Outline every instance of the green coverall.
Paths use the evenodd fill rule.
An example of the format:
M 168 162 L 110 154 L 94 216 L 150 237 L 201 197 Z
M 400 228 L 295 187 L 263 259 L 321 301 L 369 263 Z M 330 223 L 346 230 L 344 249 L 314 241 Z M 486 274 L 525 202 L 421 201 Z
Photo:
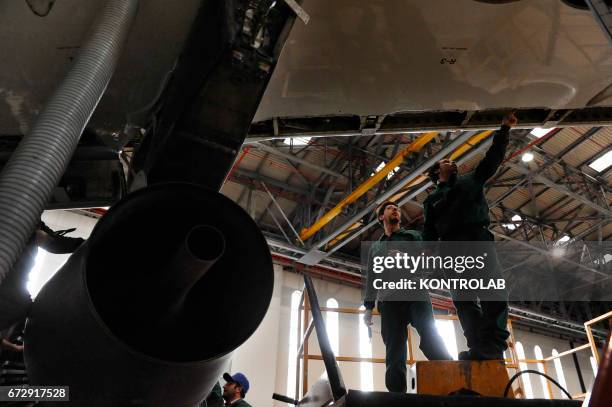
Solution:
M 420 349 L 429 360 L 451 360 L 452 358 L 448 353 L 444 344 L 436 328 L 431 302 L 427 292 L 423 292 L 421 301 L 386 301 L 379 298 L 377 308 L 381 315 L 381 333 L 386 349 L 386 367 L 385 382 L 387 389 L 391 392 L 407 392 L 407 369 L 406 365 L 407 357 L 407 330 L 409 323 L 416 329 L 420 337 Z M 369 265 L 374 255 L 387 255 L 384 242 L 403 241 L 422 241 L 422 237 L 419 231 L 399 229 L 390 236 L 384 235 L 372 245 L 369 255 Z M 375 304 L 371 279 L 373 274 L 368 272 L 366 284 L 366 293 L 364 305 L 367 309 L 373 309 Z
M 494 241 L 493 235 L 488 229 L 490 223 L 489 210 L 484 191 L 485 182 L 496 173 L 504 158 L 509 139 L 509 126 L 502 125 L 494 134 L 492 144 L 483 159 L 473 171 L 464 175 L 454 176 L 447 182 L 439 182 L 437 188 L 424 202 L 425 224 L 423 238 L 427 241 Z M 509 335 L 507 329 L 508 305 L 506 292 L 500 293 L 498 301 L 482 301 L 478 305 L 476 293 L 462 293 L 452 292 L 453 298 L 457 313 L 470 349 L 470 358 L 479 359 L 501 359 L 503 352 L 507 347 L 506 340 Z

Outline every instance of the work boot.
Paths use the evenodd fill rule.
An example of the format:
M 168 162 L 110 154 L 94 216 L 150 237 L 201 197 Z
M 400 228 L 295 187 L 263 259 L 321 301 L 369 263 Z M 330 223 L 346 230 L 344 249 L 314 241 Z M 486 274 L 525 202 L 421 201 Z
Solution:
M 482 352 L 476 349 L 472 349 L 468 351 L 463 351 L 459 353 L 458 358 L 460 360 L 484 361 L 485 360 L 504 360 L 503 354 L 498 354 L 495 352 Z
M 460 351 L 458 355 L 458 360 L 462 361 L 471 360 L 471 356 L 469 351 Z

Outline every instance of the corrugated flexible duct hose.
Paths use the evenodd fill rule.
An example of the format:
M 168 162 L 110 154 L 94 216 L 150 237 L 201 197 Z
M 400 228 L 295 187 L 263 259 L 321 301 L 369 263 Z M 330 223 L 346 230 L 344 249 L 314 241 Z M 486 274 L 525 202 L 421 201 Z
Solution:
M 138 0 L 109 0 L 103 8 L 87 41 L 82 48 L 72 67 L 37 119 L 30 133 L 24 137 L 0 175 L 0 282 L 4 279 L 19 257 L 40 218 L 46 204 L 64 172 L 75 150 L 82 133 L 110 81 L 137 10 Z

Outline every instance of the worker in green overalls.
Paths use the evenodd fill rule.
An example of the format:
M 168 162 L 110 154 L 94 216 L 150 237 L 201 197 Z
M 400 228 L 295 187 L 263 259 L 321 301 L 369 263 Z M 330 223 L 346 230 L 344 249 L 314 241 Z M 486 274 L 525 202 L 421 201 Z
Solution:
M 375 304 L 381 316 L 381 335 L 386 348 L 386 367 L 385 382 L 387 389 L 391 392 L 400 392 L 405 393 L 407 389 L 406 367 L 407 355 L 407 330 L 409 323 L 416 329 L 420 337 L 420 349 L 429 360 L 452 360 L 436 328 L 431 302 L 427 292 L 422 292 L 415 295 L 419 301 L 390 300 L 386 297 L 381 296 L 382 292 L 374 292 L 372 281 L 373 274 L 368 271 L 366 281 L 366 290 L 364 304 L 366 311 L 364 317 L 364 322 L 369 328 L 372 324 L 372 311 Z M 387 247 L 392 246 L 384 243 L 407 241 L 406 242 L 422 241 L 421 232 L 401 228 L 401 213 L 397 204 L 393 202 L 385 202 L 377 211 L 379 223 L 383 226 L 384 232 L 380 239 L 371 246 L 367 265 L 371 265 L 371 259 L 378 255 L 393 255 L 388 252 Z
M 489 209 L 484 192 L 485 182 L 494 175 L 504 159 L 509 139 L 509 130 L 517 124 L 517 119 L 513 113 L 505 117 L 499 130 L 494 133 L 492 144 L 485 156 L 472 172 L 459 175 L 456 163 L 448 159 L 441 160 L 430 169 L 429 176 L 437 186 L 434 192 L 430 194 L 424 203 L 425 224 L 423 237 L 425 241 L 494 241 L 493 235 L 488 229 L 490 224 Z M 465 360 L 479 360 L 502 359 L 509 333 L 506 328 L 508 315 L 507 292 L 497 294 L 497 300 L 477 301 L 478 297 L 476 293 L 452 292 L 454 304 L 470 350 L 460 353 L 459 358 Z M 491 262 L 494 266 L 488 271 L 495 274 L 499 269 L 499 263 L 495 255 Z

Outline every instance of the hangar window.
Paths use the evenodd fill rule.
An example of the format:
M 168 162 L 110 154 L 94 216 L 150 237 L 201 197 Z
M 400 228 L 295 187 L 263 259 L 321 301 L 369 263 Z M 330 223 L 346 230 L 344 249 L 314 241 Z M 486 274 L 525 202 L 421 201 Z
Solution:
M 46 281 L 42 281 L 42 269 L 45 262 L 45 258 L 50 253 L 39 247 L 35 259 L 34 264 L 28 276 L 28 280 L 26 284 L 26 287 L 32 298 L 35 298 L 38 293 Z
M 311 139 L 311 137 L 295 137 L 291 138 L 292 137 L 283 139 L 283 143 L 288 145 L 301 146 L 308 145 Z
M 373 176 L 384 168 L 387 163 L 384 161 L 382 161 L 370 175 L 371 176 Z M 399 165 L 398 167 L 396 167 L 391 171 L 387 174 L 386 178 L 389 179 L 393 177 L 400 169 Z
M 544 128 L 536 127 L 530 132 L 530 134 L 537 138 L 540 138 L 544 136 L 553 130 L 554 129 L 548 129 Z
M 515 230 L 522 221 L 522 217 L 520 215 L 516 214 L 511 219 L 512 223 L 507 223 L 503 224 L 504 227 L 509 230 Z
M 298 327 L 298 309 L 301 296 L 301 292 L 297 290 L 294 290 L 291 296 L 290 318 L 289 335 L 289 342 L 287 382 L 287 396 L 294 397 L 296 389 L 295 386 L 295 377 L 297 365 L 297 357 L 298 335 L 297 331 Z
M 519 361 L 520 359 L 519 366 L 521 371 L 528 369 L 527 363 L 523 362 L 526 358 L 523 346 L 521 342 L 517 341 L 515 347 L 517 354 Z M 525 393 L 524 397 L 529 399 L 533 398 L 533 393 L 530 378 L 526 373 L 522 375 Z
M 569 235 L 565 234 L 555 242 L 555 246 L 562 246 L 566 243 L 568 243 L 571 239 Z
M 594 357 L 592 356 L 590 356 L 590 362 L 593 372 L 594 376 L 597 376 L 598 368 L 597 363 Z
M 610 150 L 603 155 L 592 162 L 592 163 L 588 165 L 593 169 L 598 172 L 601 172 L 605 170 L 612 165 L 612 150 Z
M 567 386 L 561 362 L 559 358 L 555 358 L 557 359 L 554 359 L 554 364 L 557 377 L 559 383 L 563 388 L 567 388 Z M 552 352 L 552 356 L 558 356 L 559 354 L 557 350 L 553 348 Z M 567 398 L 564 393 L 562 395 L 563 398 Z
M 453 357 L 454 361 L 458 359 L 458 352 L 455 332 L 454 325 L 452 320 L 444 320 L 436 319 L 435 322 L 438 332 L 442 338 L 449 354 Z
M 612 261 L 612 254 L 608 253 L 606 253 L 605 255 L 604 253 L 603 259 L 597 259 L 593 262 L 596 264 L 606 264 Z
M 362 320 L 364 314 L 357 314 L 357 323 L 359 327 L 359 347 L 360 357 L 365 358 L 372 358 L 372 345 L 369 338 L 368 329 Z M 360 369 L 361 385 L 360 390 L 365 391 L 373 391 L 373 367 L 371 362 L 360 362 Z M 365 310 L 365 306 L 361 305 L 360 310 Z
M 326 311 L 326 328 L 331 348 L 335 356 L 338 356 L 339 352 L 339 325 L 338 312 L 332 311 Z M 326 308 L 338 308 L 338 302 L 333 298 L 327 299 Z
M 541 376 L 540 375 L 540 380 L 542 389 L 542 393 L 545 399 L 550 399 L 550 397 L 549 393 L 547 389 L 547 381 L 545 377 Z M 534 352 L 536 359 L 540 360 L 544 360 L 543 354 L 541 349 L 537 344 L 534 348 Z M 544 371 L 544 367 L 542 363 L 538 363 L 537 365 L 539 373 L 545 373 Z

